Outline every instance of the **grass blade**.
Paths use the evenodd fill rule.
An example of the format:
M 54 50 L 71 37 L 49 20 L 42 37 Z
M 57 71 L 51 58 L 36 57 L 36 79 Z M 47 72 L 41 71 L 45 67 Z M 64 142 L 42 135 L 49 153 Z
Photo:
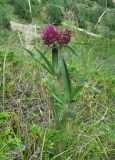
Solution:
M 56 128 L 59 129 L 60 127 L 60 122 L 58 112 L 56 108 L 56 105 L 53 105 L 52 107 L 52 111 L 55 124 Z
M 44 159 L 43 158 L 43 152 L 45 143 L 46 137 L 46 129 L 44 134 L 42 146 L 40 156 L 40 160 Z
M 61 98 L 54 93 L 52 93 L 52 97 L 54 97 L 60 104 L 64 105 L 64 104 Z
M 73 91 L 72 96 L 73 100 L 76 95 L 77 94 L 80 92 L 83 87 L 84 86 L 76 86 L 76 87 Z

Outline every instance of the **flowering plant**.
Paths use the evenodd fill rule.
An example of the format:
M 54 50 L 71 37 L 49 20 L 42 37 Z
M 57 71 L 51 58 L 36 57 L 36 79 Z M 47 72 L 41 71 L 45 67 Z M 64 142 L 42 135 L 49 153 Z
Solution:
M 41 37 L 44 43 L 45 44 L 49 45 L 52 44 L 53 44 L 53 45 L 57 43 L 57 44 L 61 45 L 69 43 L 71 38 L 72 33 L 70 29 L 66 29 L 63 31 L 61 31 L 55 28 L 51 25 L 49 25 L 47 26 L 41 30 Z
M 47 27 L 42 28 L 41 33 L 40 31 L 41 38 L 44 44 L 49 45 L 47 46 L 52 45 L 52 63 L 55 70 L 55 73 L 57 73 L 59 69 L 58 64 L 58 58 L 59 60 L 58 53 L 58 48 L 66 44 L 66 45 L 70 42 L 72 34 L 71 30 L 68 28 L 66 28 L 66 29 L 62 31 L 57 29 L 52 25 L 48 24 L 50 25 L 45 26 Z
M 73 102 L 77 92 L 81 90 L 82 86 L 75 86 L 74 89 L 72 87 L 68 69 L 64 59 L 61 57 L 60 59 L 58 52 L 60 47 L 66 46 L 68 48 L 72 50 L 70 51 L 76 55 L 76 51 L 67 44 L 70 42 L 72 34 L 71 30 L 67 28 L 66 29 L 62 31 L 55 28 L 51 25 L 48 25 L 42 29 L 40 33 L 41 37 L 42 40 L 45 45 L 51 46 L 52 50 L 52 59 L 51 63 L 50 61 L 40 49 L 36 48 L 35 48 L 41 57 L 43 61 L 43 64 L 41 61 L 32 51 L 26 49 L 26 50 L 32 57 L 33 58 L 46 69 L 49 73 L 53 75 L 54 79 L 50 82 L 51 81 L 47 81 L 49 91 L 53 100 L 52 109 L 53 116 L 55 124 L 55 125 L 58 129 L 60 128 L 64 128 L 65 125 L 67 120 L 66 119 L 68 118 L 66 118 L 70 112 L 70 106 Z M 59 66 L 59 59 L 61 62 L 61 66 Z

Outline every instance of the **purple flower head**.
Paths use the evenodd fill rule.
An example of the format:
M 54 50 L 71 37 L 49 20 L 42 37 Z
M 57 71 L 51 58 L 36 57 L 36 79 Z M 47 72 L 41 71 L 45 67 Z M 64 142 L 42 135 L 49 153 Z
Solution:
M 57 43 L 63 45 L 61 44 L 66 44 L 70 42 L 72 34 L 71 30 L 69 29 L 65 29 L 64 31 L 60 31 L 60 32 L 57 37 Z
M 59 33 L 59 31 L 51 25 L 48 25 L 42 29 L 41 32 L 41 37 L 44 43 L 44 44 L 51 45 L 49 44 L 54 44 L 56 40 Z

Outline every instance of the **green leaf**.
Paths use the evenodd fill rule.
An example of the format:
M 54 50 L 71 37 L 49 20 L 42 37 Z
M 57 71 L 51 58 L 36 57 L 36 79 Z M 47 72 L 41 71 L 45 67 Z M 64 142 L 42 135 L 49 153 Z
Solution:
M 64 104 L 61 98 L 54 93 L 52 93 L 52 97 L 54 97 L 60 104 L 64 105 Z
M 66 99 L 66 103 L 71 101 L 71 83 L 70 78 L 66 64 L 64 60 L 62 58 L 62 66 L 61 71 L 63 82 L 64 88 L 64 92 Z
M 43 59 L 45 63 L 48 67 L 54 76 L 55 72 L 54 67 L 52 65 L 49 61 L 44 55 L 38 48 L 35 48 L 40 55 Z
M 78 81 L 76 87 L 75 86 L 72 93 L 72 97 L 74 100 L 74 98 L 77 94 L 78 93 L 82 90 L 83 86 L 83 84 L 85 81 L 87 77 L 87 73 L 83 73 L 85 74 L 81 76 Z
M 41 65 L 44 67 L 42 68 L 45 68 L 48 72 L 52 74 L 52 73 L 49 68 L 44 65 L 44 64 L 39 61 L 41 60 L 38 60 L 33 52 L 29 50 L 24 48 L 24 50 L 26 50 L 28 54 L 29 52 L 29 55 Z
M 64 45 L 64 47 L 70 50 L 74 55 L 78 56 L 80 55 L 76 53 L 76 51 L 77 49 L 73 47 L 74 46 L 67 44 L 69 45 Z

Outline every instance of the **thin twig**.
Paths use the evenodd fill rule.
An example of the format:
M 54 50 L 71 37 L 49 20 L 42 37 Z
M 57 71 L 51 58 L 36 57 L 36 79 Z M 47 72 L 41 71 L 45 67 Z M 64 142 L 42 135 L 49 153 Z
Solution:
M 93 31 L 95 31 L 95 29 L 96 29 L 98 25 L 101 21 L 103 17 L 106 13 L 108 10 L 106 9 L 101 15 L 98 19 L 98 20 L 96 24 L 94 27 Z
M 5 111 L 5 83 L 6 83 L 5 79 L 5 75 L 6 65 L 6 61 L 7 53 L 5 52 L 3 66 L 3 86 L 2 87 L 3 91 L 2 104 L 2 110 Z
M 43 156 L 44 144 L 45 144 L 46 134 L 46 129 L 44 134 L 42 146 L 40 156 L 40 160 L 42 160 Z

